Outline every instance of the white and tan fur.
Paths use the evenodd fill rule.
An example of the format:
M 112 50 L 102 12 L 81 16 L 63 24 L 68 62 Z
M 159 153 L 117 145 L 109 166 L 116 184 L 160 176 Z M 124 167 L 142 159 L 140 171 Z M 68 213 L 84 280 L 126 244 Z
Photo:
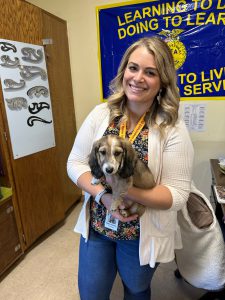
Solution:
M 91 172 L 95 179 L 100 180 L 104 175 L 107 182 L 109 182 L 112 189 L 113 202 L 110 210 L 111 212 L 116 211 L 123 202 L 123 197 L 131 186 L 135 186 L 144 189 L 153 188 L 155 184 L 153 176 L 150 170 L 146 165 L 146 164 L 139 159 L 136 152 L 133 148 L 131 143 L 127 139 L 123 139 L 115 135 L 107 135 L 96 141 L 93 146 L 89 159 L 89 163 L 91 170 Z M 144 213 L 145 207 L 138 203 L 130 201 L 126 201 L 127 209 L 120 210 L 121 214 L 126 217 L 132 214 L 137 214 L 140 216 Z

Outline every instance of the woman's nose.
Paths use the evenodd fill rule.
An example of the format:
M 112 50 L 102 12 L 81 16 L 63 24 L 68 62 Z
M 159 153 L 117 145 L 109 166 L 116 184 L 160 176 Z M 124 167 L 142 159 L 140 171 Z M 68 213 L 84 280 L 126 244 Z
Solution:
M 134 79 L 136 82 L 140 82 L 144 80 L 143 73 L 141 70 L 139 71 L 135 74 Z

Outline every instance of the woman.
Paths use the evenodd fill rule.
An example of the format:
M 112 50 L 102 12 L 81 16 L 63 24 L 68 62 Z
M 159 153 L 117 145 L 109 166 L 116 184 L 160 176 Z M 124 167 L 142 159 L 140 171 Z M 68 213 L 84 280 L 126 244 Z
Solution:
M 176 81 L 176 74 L 172 55 L 166 43 L 157 37 L 141 39 L 130 46 L 123 56 L 117 75 L 111 84 L 111 94 L 106 103 L 98 105 L 88 116 L 77 134 L 73 148 L 68 159 L 68 174 L 75 184 L 85 191 L 85 201 L 75 228 L 77 232 L 81 233 L 78 282 L 81 300 L 108 300 L 117 271 L 122 279 L 124 289 L 124 299 L 149 300 L 151 292 L 150 287 L 151 280 L 159 262 L 168 262 L 174 260 L 174 250 L 182 248 L 180 232 L 177 222 L 177 212 L 185 205 L 190 191 L 193 159 L 193 147 L 184 123 L 178 118 L 179 96 Z M 139 156 L 150 168 L 157 184 L 153 189 L 144 190 L 134 187 L 130 188 L 125 198 L 142 204 L 147 207 L 144 214 L 139 220 L 136 215 L 125 218 L 117 211 L 112 214 L 117 221 L 116 226 L 110 229 L 105 220 L 112 201 L 112 194 L 104 191 L 104 182 L 98 185 L 91 185 L 92 177 L 88 163 L 88 156 L 91 151 L 93 143 L 104 135 L 111 134 L 119 135 L 121 123 L 126 124 L 126 137 L 129 138 L 134 129 L 138 131 L 133 146 Z M 145 122 L 143 124 L 138 121 L 143 117 Z

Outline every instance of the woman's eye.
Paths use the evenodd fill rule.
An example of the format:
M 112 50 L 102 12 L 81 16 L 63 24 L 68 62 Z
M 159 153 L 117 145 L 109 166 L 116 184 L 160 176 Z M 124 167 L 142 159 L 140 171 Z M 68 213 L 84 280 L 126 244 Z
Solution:
M 151 69 L 146 69 L 145 72 L 147 75 L 148 76 L 159 76 L 159 74 L 157 70 L 155 69 L 153 69 L 149 68 Z
M 146 74 L 149 76 L 155 76 L 156 74 L 152 71 L 146 71 Z
M 136 71 L 138 69 L 134 66 L 130 66 L 127 68 L 131 71 Z

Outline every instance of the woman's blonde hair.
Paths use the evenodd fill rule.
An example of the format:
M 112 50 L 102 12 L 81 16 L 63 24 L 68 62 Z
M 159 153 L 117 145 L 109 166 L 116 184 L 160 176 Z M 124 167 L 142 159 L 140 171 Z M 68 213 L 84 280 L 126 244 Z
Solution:
M 163 131 L 167 126 L 172 126 L 176 123 L 178 116 L 179 101 L 180 99 L 179 93 L 176 81 L 176 72 L 173 57 L 169 47 L 163 40 L 157 37 L 151 37 L 147 38 L 142 38 L 131 45 L 126 51 L 121 61 L 116 77 L 111 81 L 110 86 L 111 94 L 108 99 L 108 104 L 110 111 L 110 123 L 117 117 L 122 116 L 121 120 L 127 120 L 128 116 L 126 108 L 126 96 L 123 89 L 123 79 L 124 73 L 131 55 L 137 48 L 144 47 L 154 56 L 156 65 L 159 75 L 161 84 L 160 103 L 156 99 L 154 100 L 150 110 L 146 115 L 146 121 L 148 125 L 157 126 Z M 162 121 L 158 126 L 157 124 L 157 116 L 161 117 Z

